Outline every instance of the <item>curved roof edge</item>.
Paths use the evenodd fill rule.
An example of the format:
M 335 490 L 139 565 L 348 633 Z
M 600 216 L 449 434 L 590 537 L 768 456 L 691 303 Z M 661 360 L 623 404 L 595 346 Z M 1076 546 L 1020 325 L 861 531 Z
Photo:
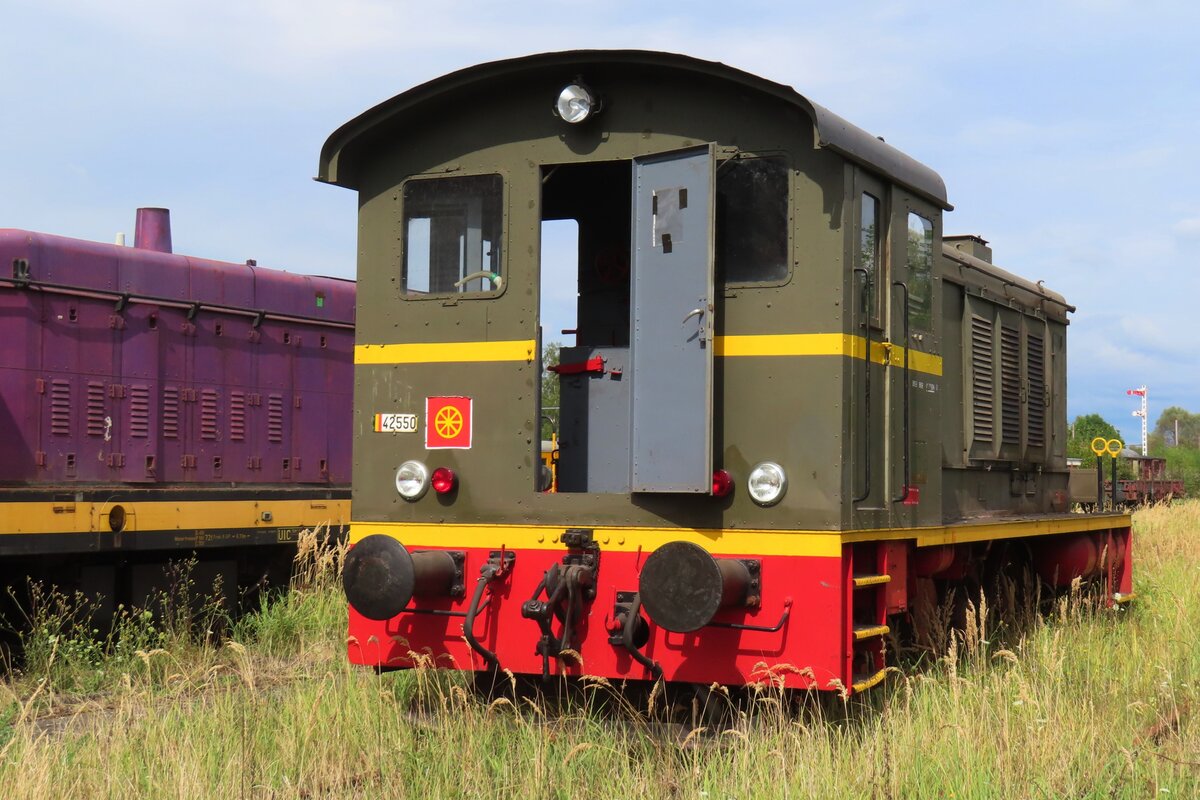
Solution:
M 1042 282 L 1034 282 L 1013 274 L 989 262 L 963 252 L 948 244 L 943 244 L 943 253 L 944 257 L 961 265 L 997 280 L 1007 287 L 1012 287 L 1022 290 L 1036 299 L 1049 302 L 1063 309 L 1063 318 L 1068 313 L 1073 313 L 1078 309 L 1066 301 L 1063 295 L 1042 285 Z
M 316 180 L 349 188 L 358 188 L 357 160 L 382 130 L 400 125 L 404 114 L 429 100 L 480 82 L 518 73 L 556 67 L 577 68 L 582 65 L 607 63 L 672 68 L 700 73 L 738 83 L 797 106 L 813 119 L 817 130 L 818 143 L 872 170 L 918 194 L 945 210 L 950 210 L 944 183 L 935 171 L 800 94 L 792 88 L 720 63 L 672 53 L 635 50 L 577 50 L 537 54 L 476 65 L 446 75 L 417 86 L 377 105 L 339 127 L 323 144 Z

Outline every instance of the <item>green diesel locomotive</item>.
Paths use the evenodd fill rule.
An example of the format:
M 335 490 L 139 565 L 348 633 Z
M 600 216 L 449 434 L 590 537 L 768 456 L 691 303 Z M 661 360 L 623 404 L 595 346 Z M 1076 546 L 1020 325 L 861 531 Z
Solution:
M 1060 587 L 1078 579 L 1097 584 L 1113 604 L 1131 598 L 1130 518 L 1124 514 L 1070 514 L 1065 456 L 1066 329 L 1071 308 L 1059 294 L 995 267 L 983 238 L 942 235 L 947 193 L 937 173 L 787 87 L 721 64 L 663 52 L 577 51 L 536 55 L 468 68 L 406 91 L 338 128 L 322 150 L 318 180 L 357 190 L 360 201 L 352 526 L 344 580 L 350 607 L 350 658 L 357 663 L 402 669 L 423 658 L 448 668 L 740 684 L 771 679 L 792 687 L 861 691 L 884 678 L 896 624 L 1024 570 Z M 543 381 L 557 381 L 561 396 L 553 477 L 542 465 Z M 542 370 L 542 347 L 553 340 L 563 345 L 554 373 Z M 566 229 L 569 245 L 551 254 L 547 243 Z M 565 316 L 574 325 L 561 333 L 543 326 Z

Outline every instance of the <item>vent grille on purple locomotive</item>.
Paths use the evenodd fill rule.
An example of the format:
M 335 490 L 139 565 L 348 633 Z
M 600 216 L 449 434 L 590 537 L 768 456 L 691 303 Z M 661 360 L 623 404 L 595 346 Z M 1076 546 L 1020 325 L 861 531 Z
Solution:
M 105 400 L 104 383 L 100 381 L 87 381 L 87 407 L 86 430 L 88 436 L 103 437 L 105 433 Z
M 51 431 L 53 435 L 69 436 L 71 424 L 71 387 L 69 381 L 62 379 L 52 379 L 50 397 L 51 419 Z
M 179 439 L 179 391 L 177 387 L 163 387 L 163 406 L 162 411 L 163 437 L 169 439 Z
M 268 396 L 268 441 L 272 443 L 281 443 L 283 440 L 283 403 L 282 396 L 278 394 L 272 394 Z
M 149 438 L 149 387 L 144 385 L 133 385 L 130 389 L 130 410 L 129 414 L 130 430 L 130 436 L 136 438 Z
M 231 441 L 245 441 L 245 417 L 246 397 L 243 391 L 232 391 L 230 397 L 229 417 L 230 435 Z
M 201 394 L 201 440 L 214 441 L 218 439 L 218 392 L 211 389 L 202 389 Z

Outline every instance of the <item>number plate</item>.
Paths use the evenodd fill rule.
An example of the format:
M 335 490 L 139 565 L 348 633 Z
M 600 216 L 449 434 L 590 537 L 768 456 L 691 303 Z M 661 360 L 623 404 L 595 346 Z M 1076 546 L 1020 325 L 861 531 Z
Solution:
M 418 415 L 414 414 L 394 413 L 375 414 L 375 423 L 374 428 L 375 432 L 396 433 L 415 433 L 418 429 Z

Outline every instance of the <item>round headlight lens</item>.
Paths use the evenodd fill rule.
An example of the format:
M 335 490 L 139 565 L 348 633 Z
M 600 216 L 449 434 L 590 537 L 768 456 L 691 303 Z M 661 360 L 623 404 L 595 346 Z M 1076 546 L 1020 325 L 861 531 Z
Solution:
M 570 84 L 562 89 L 556 101 L 555 108 L 557 115 L 566 122 L 573 124 L 581 123 L 589 117 L 594 110 L 595 102 L 591 92 L 584 86 L 577 84 Z
M 405 500 L 414 501 L 423 496 L 428 489 L 430 484 L 428 470 L 424 464 L 416 460 L 410 460 L 401 464 L 396 473 L 395 480 L 396 490 Z
M 787 482 L 785 472 L 781 466 L 773 462 L 763 462 L 754 467 L 748 478 L 748 490 L 751 497 L 758 505 L 767 506 L 775 504 L 781 499 L 786 489 Z

